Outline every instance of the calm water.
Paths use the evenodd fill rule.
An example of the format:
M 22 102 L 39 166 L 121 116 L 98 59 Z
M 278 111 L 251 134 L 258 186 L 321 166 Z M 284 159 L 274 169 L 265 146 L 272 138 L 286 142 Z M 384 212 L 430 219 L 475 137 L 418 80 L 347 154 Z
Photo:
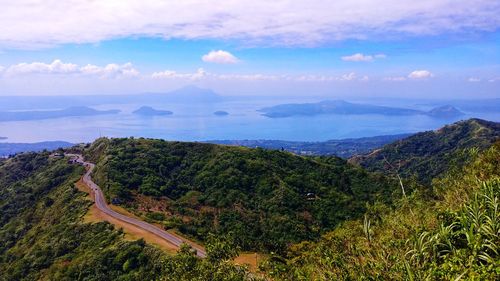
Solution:
M 130 113 L 144 104 L 106 105 L 94 107 L 100 109 L 119 109 L 123 111 L 119 114 L 84 117 L 77 117 L 32 121 L 0 122 L 0 136 L 9 137 L 3 142 L 34 142 L 52 140 L 61 140 L 73 142 L 89 142 L 100 136 L 117 137 L 126 137 L 131 136 L 140 137 L 161 138 L 169 140 L 196 141 L 219 139 L 270 139 L 316 141 L 344 138 L 415 132 L 434 129 L 461 119 L 476 117 L 494 121 L 500 121 L 500 113 L 480 114 L 468 114 L 458 119 L 435 119 L 425 116 L 340 115 L 325 115 L 309 117 L 297 117 L 273 119 L 262 116 L 256 110 L 264 106 L 275 105 L 283 102 L 266 100 L 262 101 L 227 102 L 199 105 L 163 104 L 150 105 L 158 109 L 164 109 L 173 111 L 175 115 L 160 117 L 141 117 Z M 213 111 L 222 110 L 229 112 L 229 116 L 214 116 Z

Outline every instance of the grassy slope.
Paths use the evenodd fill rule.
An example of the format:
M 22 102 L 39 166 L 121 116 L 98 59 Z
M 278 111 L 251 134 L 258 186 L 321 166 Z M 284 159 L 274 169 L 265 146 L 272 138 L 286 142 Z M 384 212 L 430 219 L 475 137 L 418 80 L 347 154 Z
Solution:
M 500 177 L 500 142 L 498 142 L 477 157 L 477 150 L 462 152 L 468 157 L 460 156 L 470 164 L 464 166 L 458 165 L 451 168 L 441 178 L 433 180 L 433 192 L 424 189 L 415 191 L 407 198 L 402 198 L 396 209 L 392 210 L 380 205 L 373 206 L 367 213 L 365 219 L 349 221 L 322 237 L 321 241 L 316 243 L 305 242 L 292 246 L 285 257 L 275 256 L 261 266 L 276 280 L 497 280 L 500 276 L 500 258 L 498 254 L 500 242 L 500 215 L 499 211 Z
M 401 176 L 406 178 L 414 176 L 419 181 L 428 185 L 433 178 L 444 172 L 452 165 L 454 161 L 462 161 L 457 154 L 463 149 L 474 147 L 482 150 L 488 147 L 500 137 L 500 124 L 478 119 L 471 119 L 446 126 L 436 131 L 422 132 L 388 145 L 367 155 L 351 158 L 350 162 L 357 163 L 369 170 L 388 174 L 398 172 Z
M 337 223 L 364 214 L 366 202 L 389 201 L 395 187 L 382 176 L 374 176 L 361 169 L 348 164 L 340 158 L 305 158 L 284 152 L 196 143 L 185 143 L 143 139 L 101 139 L 93 144 L 87 155 L 98 162 L 95 178 L 109 196 L 117 196 L 128 200 L 126 205 L 133 209 L 145 209 L 138 200 L 137 193 L 163 198 L 160 205 L 155 207 L 159 213 L 148 217 L 201 240 L 209 233 L 231 233 L 243 249 L 282 250 L 288 243 L 317 238 L 321 232 L 334 227 Z

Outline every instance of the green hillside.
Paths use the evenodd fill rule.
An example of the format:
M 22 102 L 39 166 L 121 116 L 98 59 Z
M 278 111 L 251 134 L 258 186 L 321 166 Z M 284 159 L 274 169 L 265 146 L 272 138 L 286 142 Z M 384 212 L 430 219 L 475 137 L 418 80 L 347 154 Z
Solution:
M 209 233 L 231 233 L 238 245 L 247 250 L 283 250 L 289 243 L 315 239 L 326 230 L 331 229 L 344 220 L 362 216 L 366 209 L 366 204 L 378 201 L 389 203 L 393 192 L 399 192 L 397 186 L 380 175 L 373 175 L 336 157 L 322 158 L 305 158 L 285 152 L 197 143 L 170 142 L 146 139 L 100 139 L 92 145 L 88 152 L 89 157 L 98 160 L 95 177 L 109 197 L 117 197 L 124 201 L 124 205 L 139 215 L 163 224 L 168 228 L 175 228 L 182 233 L 203 241 Z M 143 195 L 157 199 L 156 204 L 144 199 Z
M 471 120 L 461 121 L 444 127 L 438 130 L 419 133 L 388 145 L 363 156 L 356 156 L 350 159 L 350 163 L 356 163 L 370 171 L 380 172 L 388 175 L 397 173 L 402 177 L 414 177 L 422 183 L 429 184 L 432 179 L 444 172 L 455 162 L 464 160 L 458 157 L 463 149 L 474 147 L 482 151 L 500 138 L 500 123 L 493 122 L 477 119 L 469 119 Z
M 422 190 L 414 192 L 406 198 L 402 198 L 395 209 L 389 209 L 381 205 L 370 208 L 363 219 L 348 221 L 333 231 L 324 235 L 319 242 L 304 242 L 290 247 L 286 255 L 270 257 L 261 267 L 275 280 L 499 280 L 500 276 L 500 202 L 500 141 L 478 156 L 476 150 L 464 151 L 462 157 L 467 164 L 463 166 L 455 166 L 444 174 L 442 178 L 434 181 L 432 194 Z
M 185 247 L 175 256 L 168 256 L 160 250 L 144 243 L 142 240 L 125 242 L 123 233 L 107 223 L 83 224 L 83 217 L 91 204 L 84 193 L 78 191 L 73 185 L 83 172 L 82 168 L 68 165 L 65 160 L 48 159 L 49 153 L 31 153 L 20 155 L 0 163 L 0 281 L 23 280 L 187 280 L 255 280 L 244 268 L 233 265 L 230 260 L 238 253 L 228 239 L 211 237 L 208 242 L 207 250 L 208 258 L 203 260 L 198 259 L 190 249 Z
M 107 223 L 83 224 L 81 219 L 90 205 L 84 198 L 85 194 L 78 192 L 73 185 L 83 171 L 80 167 L 70 166 L 63 160 L 49 160 L 48 153 L 32 154 L 22 154 L 3 163 L 0 167 L 0 209 L 2 214 L 0 221 L 0 280 L 75 280 L 79 278 L 87 280 L 125 280 L 129 277 L 138 276 L 152 277 L 158 270 L 153 262 L 160 252 L 140 242 L 125 242 L 121 239 L 122 234 Z

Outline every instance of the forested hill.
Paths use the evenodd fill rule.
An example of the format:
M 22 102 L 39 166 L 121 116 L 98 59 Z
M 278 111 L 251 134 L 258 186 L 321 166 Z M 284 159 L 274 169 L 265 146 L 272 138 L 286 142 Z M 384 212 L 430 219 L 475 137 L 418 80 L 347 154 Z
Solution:
M 500 217 L 499 211 L 500 189 L 500 140 L 484 151 L 465 149 L 464 165 L 457 163 L 424 189 L 418 189 L 404 197 L 391 209 L 379 205 L 370 207 L 363 219 L 349 221 L 325 235 L 317 242 L 304 242 L 289 247 L 289 251 L 282 257 L 273 256 L 262 264 L 262 268 L 269 274 L 272 280 L 422 280 L 500 280 L 500 237 L 499 233 Z
M 245 269 L 229 262 L 239 253 L 224 236 L 211 237 L 207 243 L 207 258 L 202 260 L 197 258 L 189 248 L 182 247 L 178 254 L 170 255 L 153 246 L 146 244 L 143 240 L 131 241 L 125 238 L 124 233 L 106 222 L 86 223 L 84 217 L 92 203 L 84 193 L 75 188 L 75 183 L 83 173 L 83 168 L 68 164 L 66 159 L 52 159 L 46 151 L 41 153 L 23 153 L 0 163 L 0 281 L 60 280 L 64 281 L 79 280 L 99 281 L 126 280 L 151 280 L 174 281 L 209 280 L 258 280 Z
M 147 139 L 98 139 L 88 151 L 87 158 L 97 160 L 96 181 L 103 187 L 107 196 L 121 199 L 125 206 L 137 214 L 152 219 L 168 228 L 175 228 L 184 234 L 203 241 L 209 233 L 225 234 L 230 233 L 243 249 L 264 250 L 281 250 L 291 242 L 315 239 L 323 232 L 331 229 L 344 220 L 362 216 L 368 204 L 376 201 L 389 202 L 393 192 L 399 192 L 397 186 L 381 175 L 373 175 L 336 157 L 314 158 L 302 157 L 286 152 L 198 143 L 171 142 Z M 151 209 L 158 210 L 154 215 L 147 213 Z
M 492 122 L 479 119 L 470 119 L 465 121 L 461 121 L 444 127 L 438 130 L 419 133 L 385 146 L 368 154 L 354 157 L 349 160 L 352 163 L 356 163 L 369 170 L 385 173 L 398 173 L 402 177 L 410 177 L 414 176 L 422 183 L 429 184 L 430 180 L 447 170 L 455 161 L 462 161 L 459 156 L 465 148 L 476 148 L 482 151 L 500 138 L 500 123 Z

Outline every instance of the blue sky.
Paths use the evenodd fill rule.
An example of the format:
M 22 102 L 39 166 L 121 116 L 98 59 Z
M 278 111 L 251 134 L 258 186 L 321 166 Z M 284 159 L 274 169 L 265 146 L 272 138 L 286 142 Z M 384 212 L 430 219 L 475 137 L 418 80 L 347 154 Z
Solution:
M 435 98 L 487 98 L 500 96 L 500 2 L 492 0 L 452 1 L 448 0 L 398 1 L 330 1 L 326 0 L 310 1 L 278 0 L 272 3 L 258 0 L 251 5 L 240 1 L 156 1 L 109 1 L 102 3 L 75 0 L 64 3 L 20 0 L 5 6 L 0 15 L 0 95 L 37 95 L 162 92 L 189 84 L 212 88 L 226 95 L 271 94 L 284 95 L 381 96 Z

